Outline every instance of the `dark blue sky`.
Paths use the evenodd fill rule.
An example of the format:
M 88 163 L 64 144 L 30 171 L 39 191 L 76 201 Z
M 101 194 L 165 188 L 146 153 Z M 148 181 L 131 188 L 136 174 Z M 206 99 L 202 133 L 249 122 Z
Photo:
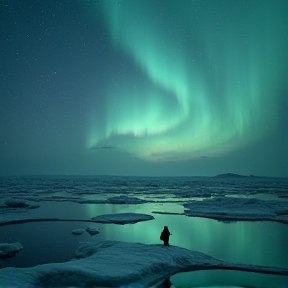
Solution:
M 288 2 L 284 0 L 246 0 L 146 1 L 142 0 L 86 1 L 3 0 L 0 5 L 0 29 L 1 33 L 0 70 L 0 175 L 36 174 L 69 174 L 160 175 L 214 175 L 227 172 L 268 176 L 288 177 L 288 94 L 288 17 Z

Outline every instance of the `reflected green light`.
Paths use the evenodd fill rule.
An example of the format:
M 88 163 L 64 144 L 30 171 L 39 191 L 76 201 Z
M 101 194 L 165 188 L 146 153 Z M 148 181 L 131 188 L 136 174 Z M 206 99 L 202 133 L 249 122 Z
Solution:
M 121 85 L 107 87 L 107 108 L 105 120 L 92 123 L 88 143 L 89 147 L 113 146 L 127 151 L 141 158 L 153 161 L 166 160 L 181 160 L 204 156 L 212 157 L 244 147 L 262 138 L 272 132 L 277 125 L 278 86 L 287 71 L 284 60 L 288 46 L 287 35 L 284 27 L 288 27 L 288 19 L 285 14 L 288 10 L 288 1 L 267 2 L 259 1 L 233 1 L 223 0 L 218 2 L 216 7 L 209 1 L 169 1 L 169 6 L 166 1 L 124 0 L 120 1 L 102 1 L 105 20 L 111 41 L 117 50 L 122 51 L 134 61 L 136 67 L 140 68 L 146 78 L 145 83 L 134 80 L 132 76 L 121 80 Z

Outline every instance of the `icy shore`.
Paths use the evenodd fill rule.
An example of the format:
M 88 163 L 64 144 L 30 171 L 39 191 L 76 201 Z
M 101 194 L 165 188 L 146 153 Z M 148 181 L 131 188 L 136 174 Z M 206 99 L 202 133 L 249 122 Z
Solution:
M 45 264 L 30 268 L 5 268 L 0 270 L 0 284 L 1 288 L 21 287 L 26 288 L 36 285 L 43 287 L 65 287 L 69 286 L 78 287 L 127 287 L 132 284 L 137 284 L 137 287 L 150 287 L 179 272 L 214 269 L 236 270 L 281 275 L 286 275 L 288 281 L 288 269 L 232 263 L 220 260 L 201 253 L 174 246 L 152 245 L 111 241 L 105 241 L 100 243 L 90 242 L 81 243 L 76 253 L 79 260 L 74 259 L 65 263 L 61 263 Z

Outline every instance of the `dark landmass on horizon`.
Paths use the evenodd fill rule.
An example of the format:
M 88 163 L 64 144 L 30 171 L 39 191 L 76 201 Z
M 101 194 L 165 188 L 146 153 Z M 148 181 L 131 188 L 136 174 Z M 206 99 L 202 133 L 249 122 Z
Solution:
M 223 173 L 225 174 L 220 174 L 213 177 L 220 178 L 269 178 L 265 176 L 261 176 L 249 175 L 250 176 L 244 175 L 233 173 Z M 274 178 L 273 176 L 272 178 Z
M 0 178 L 11 177 L 16 177 L 14 178 L 21 177 L 27 178 L 32 177 L 85 177 L 124 177 L 131 178 L 129 177 L 140 178 L 193 178 L 197 178 L 201 177 L 206 178 L 256 178 L 275 178 L 288 179 L 287 177 L 267 176 L 246 175 L 239 174 L 233 173 L 223 173 L 218 175 L 210 176 L 206 176 L 200 175 L 202 176 L 188 175 L 177 176 L 165 175 L 155 176 L 154 174 L 153 176 L 147 175 L 125 175 L 103 174 L 70 174 L 30 174 L 0 175 Z

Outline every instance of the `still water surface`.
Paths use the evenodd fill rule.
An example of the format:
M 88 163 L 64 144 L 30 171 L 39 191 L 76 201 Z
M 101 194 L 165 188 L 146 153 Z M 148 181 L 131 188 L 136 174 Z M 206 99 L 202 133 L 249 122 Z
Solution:
M 149 244 L 160 244 L 159 236 L 164 225 L 168 225 L 172 235 L 169 240 L 171 244 L 202 252 L 214 257 L 229 261 L 250 264 L 283 267 L 288 268 L 288 225 L 270 222 L 251 222 L 245 221 L 226 223 L 210 219 L 177 215 L 153 214 L 155 220 L 125 225 L 91 223 L 83 222 L 34 222 L 4 226 L 0 226 L 0 242 L 20 241 L 24 248 L 16 257 L 5 261 L 0 261 L 0 267 L 12 266 L 17 267 L 29 267 L 44 263 L 61 262 L 69 261 L 73 257 L 79 241 L 92 241 L 113 240 L 131 242 L 139 242 Z M 150 214 L 155 211 L 183 213 L 183 206 L 171 203 L 164 204 L 154 203 L 135 205 L 89 204 L 81 204 L 66 202 L 41 202 L 41 207 L 30 211 L 26 214 L 38 218 L 90 219 L 95 216 L 108 213 L 114 213 L 133 212 Z M 196 271 L 198 272 L 181 273 L 170 278 L 175 287 L 205 287 L 215 285 L 240 286 L 282 288 L 288 288 L 288 277 L 284 277 L 245 272 L 225 271 Z M 92 237 L 87 232 L 77 236 L 71 234 L 72 230 L 89 227 L 99 228 L 100 233 Z

